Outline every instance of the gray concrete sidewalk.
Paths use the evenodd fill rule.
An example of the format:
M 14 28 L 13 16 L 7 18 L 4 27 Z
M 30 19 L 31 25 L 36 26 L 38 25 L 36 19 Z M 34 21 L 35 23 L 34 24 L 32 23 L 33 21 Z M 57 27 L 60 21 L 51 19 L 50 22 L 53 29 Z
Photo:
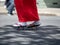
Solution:
M 60 8 L 38 8 L 38 12 L 40 15 L 47 16 L 60 16 Z M 5 15 L 3 14 L 7 14 L 7 11 L 4 7 L 4 2 L 0 2 L 0 14 Z M 17 11 L 13 12 L 16 13 L 16 12 Z M 37 7 L 38 7 L 38 6 L 37 5 Z
M 38 14 L 45 16 L 60 16 L 60 8 L 40 8 L 42 9 L 38 8 Z M 1 8 L 0 6 L 0 14 L 7 14 L 7 10 L 2 6 Z M 13 12 L 16 13 L 16 11 Z
M 42 9 L 38 8 L 38 13 L 43 15 L 50 16 L 60 16 L 60 8 L 44 8 Z

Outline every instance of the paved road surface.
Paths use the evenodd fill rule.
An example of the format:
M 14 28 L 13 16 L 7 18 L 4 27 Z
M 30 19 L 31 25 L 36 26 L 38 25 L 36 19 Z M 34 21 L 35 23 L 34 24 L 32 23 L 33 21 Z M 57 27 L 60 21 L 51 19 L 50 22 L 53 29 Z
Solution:
M 4 15 L 0 15 L 0 45 L 60 45 L 60 17 L 58 16 L 41 16 L 41 18 L 40 23 L 41 21 L 41 26 L 37 28 L 29 29 L 23 29 L 25 30 L 20 29 L 16 29 L 11 27 L 10 25 L 11 25 L 17 21 L 17 16 L 16 15 L 12 16 Z

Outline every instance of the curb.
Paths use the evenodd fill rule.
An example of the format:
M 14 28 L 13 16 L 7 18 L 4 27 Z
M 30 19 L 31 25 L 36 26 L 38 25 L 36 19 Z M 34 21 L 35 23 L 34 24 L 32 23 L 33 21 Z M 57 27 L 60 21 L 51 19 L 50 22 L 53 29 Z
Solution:
M 38 8 L 38 14 L 49 16 L 60 16 L 60 8 L 41 8 L 43 9 Z

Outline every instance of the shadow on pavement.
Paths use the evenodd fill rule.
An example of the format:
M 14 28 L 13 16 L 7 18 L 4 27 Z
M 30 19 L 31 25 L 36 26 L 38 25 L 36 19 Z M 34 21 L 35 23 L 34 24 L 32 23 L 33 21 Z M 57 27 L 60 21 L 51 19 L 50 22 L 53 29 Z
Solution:
M 3 27 L 0 27 L 0 45 L 60 45 L 60 35 L 59 37 L 60 32 L 60 28 L 57 26 L 51 25 L 41 26 L 37 28 L 33 29 L 19 29 L 17 30 L 10 25 L 7 25 Z

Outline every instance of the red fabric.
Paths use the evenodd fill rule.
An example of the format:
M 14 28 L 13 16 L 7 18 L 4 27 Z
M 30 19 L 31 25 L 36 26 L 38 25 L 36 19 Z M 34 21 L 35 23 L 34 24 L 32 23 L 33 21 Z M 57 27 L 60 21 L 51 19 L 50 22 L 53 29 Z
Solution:
M 39 19 L 39 18 L 36 5 L 36 0 L 15 0 L 15 4 L 16 8 L 19 21 L 21 22 L 34 21 L 38 21 Z

